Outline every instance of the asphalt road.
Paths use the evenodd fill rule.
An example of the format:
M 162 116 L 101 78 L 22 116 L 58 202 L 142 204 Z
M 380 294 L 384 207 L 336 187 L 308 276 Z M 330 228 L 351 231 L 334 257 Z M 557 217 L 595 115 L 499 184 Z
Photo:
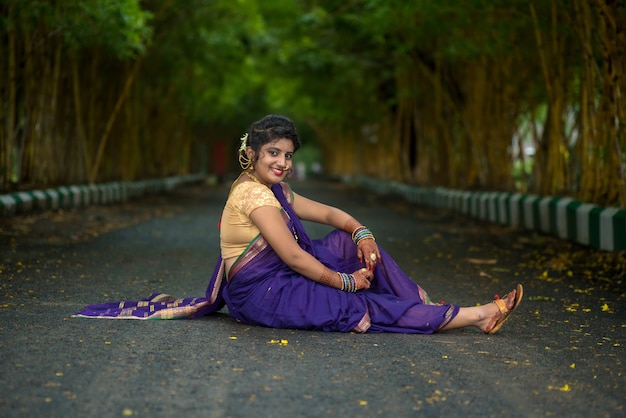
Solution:
M 497 292 L 502 296 L 520 282 L 525 285 L 525 300 L 510 321 L 493 337 L 472 328 L 426 336 L 395 334 L 348 334 L 272 329 L 238 324 L 224 311 L 196 320 L 132 321 L 71 318 L 85 304 L 124 299 L 139 299 L 159 290 L 178 296 L 202 295 L 218 251 L 217 225 L 229 186 L 189 187 L 159 198 L 148 198 L 129 204 L 22 220 L 0 220 L 0 417 L 166 417 L 181 416 L 226 417 L 429 417 L 452 416 L 535 417 L 539 416 L 610 417 L 626 416 L 625 354 L 626 344 L 626 286 L 618 269 L 605 254 L 552 238 L 473 220 L 451 212 L 413 206 L 392 196 L 374 195 L 341 183 L 293 182 L 296 192 L 346 209 L 371 228 L 379 242 L 434 299 L 466 305 L 489 302 Z M 310 235 L 321 236 L 329 229 L 309 224 Z

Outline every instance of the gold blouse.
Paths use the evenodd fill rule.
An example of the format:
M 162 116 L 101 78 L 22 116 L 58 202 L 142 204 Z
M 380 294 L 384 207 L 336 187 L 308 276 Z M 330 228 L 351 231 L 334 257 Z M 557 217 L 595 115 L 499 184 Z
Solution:
M 282 207 L 270 189 L 264 185 L 253 182 L 242 182 L 234 187 L 230 193 L 222 213 L 220 235 L 220 244 L 223 259 L 239 256 L 246 248 L 251 241 L 260 233 L 259 229 L 252 223 L 249 216 L 256 209 L 263 206 L 271 206 L 281 209 Z

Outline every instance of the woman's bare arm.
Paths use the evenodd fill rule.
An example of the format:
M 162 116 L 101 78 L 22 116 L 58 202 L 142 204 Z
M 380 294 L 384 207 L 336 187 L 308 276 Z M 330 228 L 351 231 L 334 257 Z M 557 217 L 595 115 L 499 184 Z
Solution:
M 293 207 L 295 211 L 301 219 L 328 225 L 351 234 L 362 224 L 351 215 L 341 209 L 315 201 L 294 193 L 294 202 Z M 373 271 L 376 265 L 381 259 L 380 251 L 374 240 L 364 240 L 358 244 L 357 255 L 361 263 L 365 265 L 369 271 Z
M 294 198 L 293 209 L 301 219 L 328 225 L 334 228 L 343 230 L 347 232 L 351 233 L 353 229 L 361 225 L 355 218 L 346 212 L 338 208 L 315 201 L 294 193 Z
M 285 264 L 298 273 L 312 280 L 317 281 L 336 288 L 342 289 L 342 280 L 336 272 L 331 271 L 314 257 L 302 249 L 297 243 L 292 233 L 287 226 L 279 209 L 271 206 L 263 206 L 256 209 L 250 214 L 250 218 L 260 231 L 265 239 Z M 369 288 L 368 274 L 364 272 L 355 272 L 354 276 L 357 282 L 357 289 L 363 289 Z

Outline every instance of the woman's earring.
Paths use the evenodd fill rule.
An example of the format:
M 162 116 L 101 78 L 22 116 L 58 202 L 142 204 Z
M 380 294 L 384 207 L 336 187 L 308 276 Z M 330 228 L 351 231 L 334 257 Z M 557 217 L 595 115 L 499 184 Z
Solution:
M 251 167 L 252 163 L 245 153 L 241 152 L 240 151 L 239 157 L 239 161 L 240 165 L 243 170 L 246 170 Z

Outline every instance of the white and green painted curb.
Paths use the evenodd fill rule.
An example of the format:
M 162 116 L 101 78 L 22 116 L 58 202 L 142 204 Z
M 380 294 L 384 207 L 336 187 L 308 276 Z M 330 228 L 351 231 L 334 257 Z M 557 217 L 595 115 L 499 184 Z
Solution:
M 39 211 L 57 210 L 65 208 L 76 208 L 91 205 L 98 205 L 116 203 L 150 194 L 154 194 L 168 192 L 183 184 L 201 181 L 205 179 L 205 174 L 192 174 L 131 182 L 115 182 L 92 185 L 67 186 L 43 190 L 24 191 L 0 195 L 0 217 L 7 217 Z
M 410 202 L 455 210 L 473 217 L 493 222 L 542 232 L 598 249 L 610 251 L 626 250 L 626 210 L 614 207 L 604 207 L 568 198 L 515 193 L 495 192 L 475 192 L 455 190 L 443 188 L 429 188 L 413 186 L 402 183 L 379 180 L 358 176 L 355 181 L 359 185 L 379 193 L 394 193 L 402 196 Z

